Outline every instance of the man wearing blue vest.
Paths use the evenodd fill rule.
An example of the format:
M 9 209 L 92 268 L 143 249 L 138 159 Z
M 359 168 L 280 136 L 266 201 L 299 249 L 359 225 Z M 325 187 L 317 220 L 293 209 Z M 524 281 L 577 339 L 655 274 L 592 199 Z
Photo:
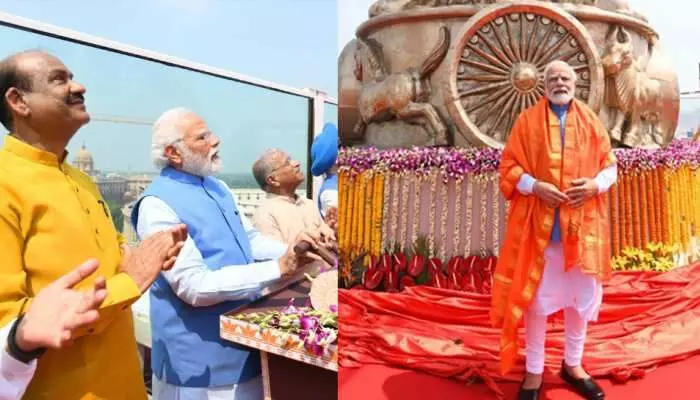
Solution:
M 318 200 L 318 207 L 323 217 L 328 221 L 328 212 L 334 208 L 337 213 L 338 201 L 338 181 L 336 161 L 338 154 L 338 132 L 335 124 L 327 123 L 320 134 L 315 138 L 311 148 L 311 171 L 314 176 L 324 176 L 324 180 L 319 191 Z
M 212 176 L 222 167 L 218 152 L 219 140 L 200 117 L 185 109 L 177 108 L 165 112 L 153 125 L 152 156 L 161 173 L 146 190 L 133 208 L 132 221 L 141 239 L 174 225 L 183 223 L 187 226 L 189 235 L 172 270 L 159 274 L 150 291 L 150 308 L 152 339 L 153 398 L 157 400 L 220 399 L 262 399 L 261 370 L 259 352 L 225 341 L 219 338 L 219 316 L 256 298 L 262 287 L 293 271 L 307 259 L 294 255 L 293 246 L 304 240 L 318 248 L 317 240 L 304 232 L 289 246 L 261 235 L 239 211 L 234 197 L 225 183 Z

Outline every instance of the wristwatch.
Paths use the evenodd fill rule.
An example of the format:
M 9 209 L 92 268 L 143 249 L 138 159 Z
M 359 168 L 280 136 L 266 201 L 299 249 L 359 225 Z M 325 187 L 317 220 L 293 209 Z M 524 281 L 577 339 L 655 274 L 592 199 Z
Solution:
M 26 364 L 28 364 L 32 361 L 37 359 L 46 352 L 47 348 L 39 348 L 29 352 L 23 351 L 17 344 L 16 340 L 17 330 L 25 315 L 21 315 L 14 322 L 8 335 L 7 342 L 7 348 L 8 352 L 13 358 Z

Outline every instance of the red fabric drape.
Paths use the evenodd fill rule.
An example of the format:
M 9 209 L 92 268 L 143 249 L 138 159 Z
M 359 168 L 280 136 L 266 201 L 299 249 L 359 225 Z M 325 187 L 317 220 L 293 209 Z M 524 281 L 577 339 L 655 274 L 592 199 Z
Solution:
M 524 372 L 524 359 L 521 351 L 516 367 L 506 376 L 499 375 L 499 348 L 500 330 L 492 327 L 489 320 L 490 296 L 424 287 L 411 287 L 401 293 L 383 293 L 360 290 L 339 290 L 340 313 L 339 362 L 342 367 L 350 368 L 366 364 L 379 363 L 420 370 L 440 376 L 461 379 L 480 377 L 498 393 L 496 380 L 520 381 Z M 656 366 L 700 354 L 700 262 L 667 273 L 643 272 L 616 272 L 610 281 L 604 284 L 604 296 L 598 322 L 589 325 L 583 363 L 589 373 L 596 377 L 609 377 L 621 381 L 641 376 Z M 564 341 L 562 316 L 556 315 L 548 321 L 546 369 L 556 373 L 563 357 Z M 519 333 L 519 341 L 524 347 L 522 327 Z

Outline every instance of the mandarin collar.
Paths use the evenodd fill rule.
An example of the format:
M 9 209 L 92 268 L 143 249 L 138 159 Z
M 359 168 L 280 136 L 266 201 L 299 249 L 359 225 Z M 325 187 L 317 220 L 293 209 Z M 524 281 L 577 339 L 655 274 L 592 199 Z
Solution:
M 203 178 L 168 166 L 162 170 L 160 175 L 184 183 L 201 185 L 203 182 Z
M 63 160 L 59 161 L 58 157 L 53 153 L 35 147 L 11 135 L 6 135 L 4 143 L 3 149 L 11 153 L 27 160 L 50 166 L 58 167 L 65 164 L 68 157 L 68 151 L 64 149 L 64 155 Z
M 266 192 L 266 197 L 270 199 L 277 199 L 285 201 L 292 204 L 298 204 L 301 200 L 301 196 L 297 195 L 296 199 L 293 199 L 286 195 L 281 195 L 274 193 Z

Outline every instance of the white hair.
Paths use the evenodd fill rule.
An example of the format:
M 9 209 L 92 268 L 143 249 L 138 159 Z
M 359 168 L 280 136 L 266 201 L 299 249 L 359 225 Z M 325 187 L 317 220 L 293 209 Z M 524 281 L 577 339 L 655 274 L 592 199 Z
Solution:
M 164 152 L 166 147 L 174 144 L 185 136 L 180 124 L 183 118 L 194 113 L 185 108 L 180 107 L 168 110 L 161 115 L 154 124 L 152 130 L 152 141 L 151 152 L 154 165 L 159 169 L 163 169 L 169 165 L 169 161 Z
M 264 151 L 262 155 L 257 158 L 253 165 L 252 170 L 254 177 L 261 188 L 261 189 L 266 190 L 267 186 L 267 179 L 273 171 L 273 166 L 270 162 L 270 158 L 271 156 L 282 152 L 282 150 L 277 148 L 269 148 Z
M 560 60 L 554 60 L 547 64 L 544 70 L 544 81 L 547 82 L 547 79 L 551 72 L 554 67 L 561 67 L 568 71 L 572 78 L 574 83 L 576 83 L 577 75 L 574 69 L 567 62 Z

